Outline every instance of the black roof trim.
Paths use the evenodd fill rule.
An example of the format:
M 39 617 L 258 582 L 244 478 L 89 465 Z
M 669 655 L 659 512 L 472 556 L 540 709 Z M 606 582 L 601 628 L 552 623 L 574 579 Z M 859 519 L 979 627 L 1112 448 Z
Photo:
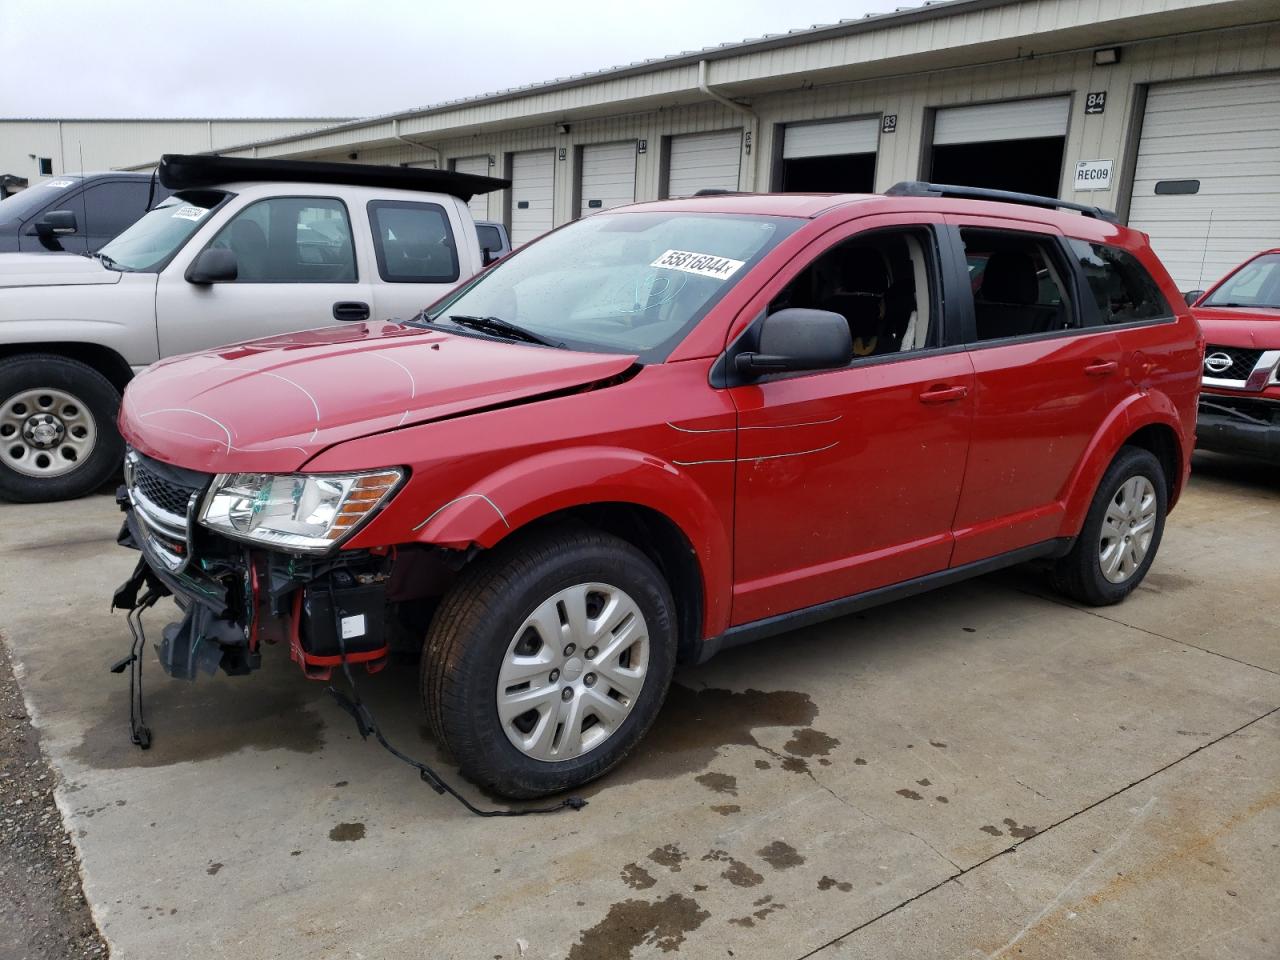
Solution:
M 1028 205 L 1051 209 L 1064 209 L 1073 210 L 1093 218 L 1119 224 L 1119 217 L 1115 212 L 1095 206 L 1080 204 L 1051 197 L 1001 190 L 944 184 L 936 184 L 919 181 L 902 181 L 885 190 L 885 196 L 947 197 L 951 198 L 985 200 Z
M 158 168 L 159 181 L 170 190 L 211 187 L 239 181 L 269 181 L 343 184 L 442 193 L 468 202 L 473 196 L 511 187 L 510 180 L 440 170 L 351 163 L 225 157 L 210 155 L 164 154 Z

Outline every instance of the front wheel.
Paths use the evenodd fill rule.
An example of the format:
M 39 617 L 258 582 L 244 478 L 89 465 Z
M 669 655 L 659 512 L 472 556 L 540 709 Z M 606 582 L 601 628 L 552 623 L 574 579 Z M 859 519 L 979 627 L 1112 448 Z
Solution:
M 121 395 L 105 377 L 87 365 L 65 357 L 47 354 L 28 354 L 0 360 L 0 498 L 18 502 L 46 502 L 83 496 L 102 486 L 119 467 L 124 445 L 115 426 Z
M 422 693 L 432 731 L 469 779 L 499 795 L 526 799 L 570 789 L 604 774 L 623 759 L 653 724 L 674 670 L 676 644 L 674 605 L 667 583 L 651 560 L 628 542 L 586 527 L 566 526 L 535 533 L 480 559 L 465 572 L 437 611 L 427 637 L 422 664 Z
M 1136 588 L 1149 570 L 1161 542 L 1167 510 L 1167 482 L 1161 462 L 1149 450 L 1124 446 L 1112 462 L 1100 483 L 1081 531 L 1070 552 L 1057 563 L 1052 574 L 1053 586 L 1070 597 L 1091 606 L 1117 604 Z

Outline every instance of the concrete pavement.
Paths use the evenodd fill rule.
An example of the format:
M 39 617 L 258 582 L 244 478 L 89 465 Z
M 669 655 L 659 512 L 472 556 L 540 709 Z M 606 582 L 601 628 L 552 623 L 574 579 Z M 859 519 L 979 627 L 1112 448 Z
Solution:
M 571 958 L 1101 956 L 1274 958 L 1280 951 L 1280 660 L 1276 546 L 1280 541 L 1280 475 L 1269 469 L 1207 459 L 1172 519 L 1150 580 L 1122 607 L 1084 611 L 1047 594 L 1029 574 L 1012 571 L 726 653 L 703 667 L 682 670 L 655 732 L 623 769 L 588 789 L 586 810 L 511 820 L 480 820 L 426 789 L 409 770 L 358 737 L 348 717 L 278 649 L 258 676 L 179 684 L 147 662 L 148 717 L 156 743 L 146 754 L 127 743 L 127 682 L 105 670 L 129 645 L 122 616 L 107 614 L 110 593 L 135 560 L 113 544 L 120 518 L 108 496 L 53 506 L 0 506 L 0 624 L 44 748 L 62 778 L 59 799 L 83 858 L 86 894 L 116 958 L 347 957 Z M 415 667 L 359 679 L 388 735 L 408 752 L 441 761 L 418 716 Z M 146 616 L 154 638 L 169 611 L 160 607 Z

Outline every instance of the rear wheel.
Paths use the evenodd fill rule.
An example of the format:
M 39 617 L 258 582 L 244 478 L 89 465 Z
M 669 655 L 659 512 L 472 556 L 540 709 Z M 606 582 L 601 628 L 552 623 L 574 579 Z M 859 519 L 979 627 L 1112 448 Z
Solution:
M 56 355 L 36 354 L 11 357 L 0 362 L 0 497 L 16 502 L 43 502 L 81 497 L 103 485 L 120 465 L 124 445 L 114 426 L 121 398 L 117 390 L 104 376 L 83 363 Z
M 1167 508 L 1167 482 L 1161 462 L 1148 450 L 1124 446 L 1111 464 L 1100 483 L 1080 534 L 1071 551 L 1056 564 L 1051 577 L 1055 587 L 1072 598 L 1089 605 L 1100 606 L 1118 603 L 1137 587 L 1151 566 L 1161 542 Z
M 429 721 L 438 740 L 452 753 L 466 777 L 503 797 L 528 798 L 569 789 L 598 777 L 621 761 L 651 726 L 662 704 L 674 668 L 676 645 L 673 602 L 667 584 L 650 559 L 626 541 L 585 527 L 559 527 L 529 536 L 476 562 L 443 601 L 428 633 L 422 665 L 422 690 Z

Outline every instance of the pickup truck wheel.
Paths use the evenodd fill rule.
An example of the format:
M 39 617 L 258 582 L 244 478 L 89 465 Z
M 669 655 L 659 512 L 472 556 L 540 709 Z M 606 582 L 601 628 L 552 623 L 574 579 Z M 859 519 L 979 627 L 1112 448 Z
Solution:
M 55 355 L 29 354 L 0 360 L 0 497 L 17 502 L 44 502 L 80 497 L 102 486 L 119 467 L 124 445 L 115 428 L 121 395 L 105 377 L 84 363 Z
M 1148 450 L 1124 446 L 1111 464 L 1100 483 L 1080 534 L 1070 552 L 1057 563 L 1051 575 L 1054 587 L 1070 597 L 1091 606 L 1117 604 L 1136 588 L 1151 567 L 1162 538 L 1167 508 L 1166 477 L 1160 461 Z
M 648 730 L 661 707 L 674 667 L 676 651 L 674 603 L 664 578 L 649 558 L 624 540 L 585 527 L 567 526 L 536 533 L 475 562 L 443 601 L 428 633 L 422 665 L 422 692 L 432 731 L 470 780 L 495 793 L 510 798 L 529 798 L 570 789 L 600 776 L 620 762 Z

